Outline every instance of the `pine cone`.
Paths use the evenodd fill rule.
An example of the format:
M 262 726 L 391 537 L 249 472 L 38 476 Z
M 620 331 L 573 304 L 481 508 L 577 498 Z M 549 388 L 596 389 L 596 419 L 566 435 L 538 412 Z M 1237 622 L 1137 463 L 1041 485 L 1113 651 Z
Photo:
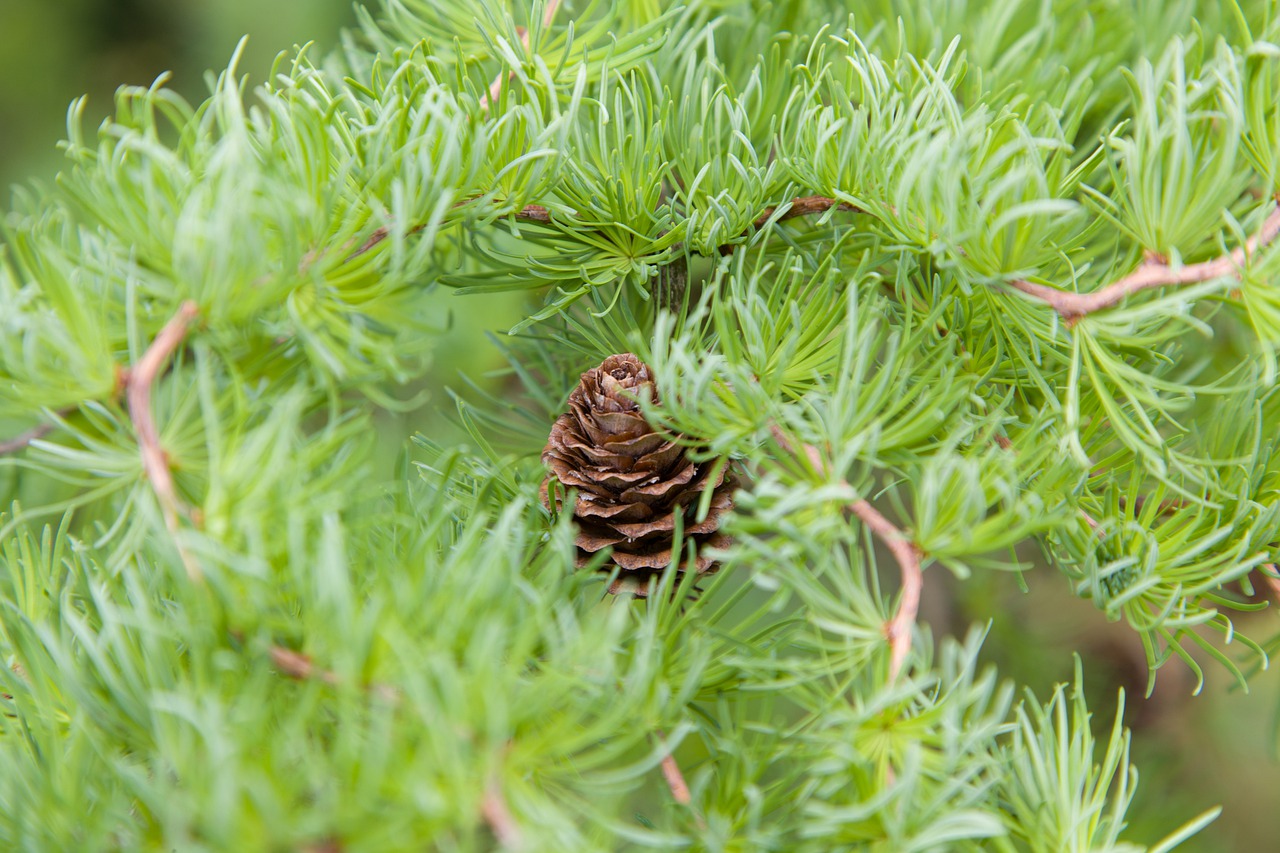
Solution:
M 717 531 L 723 517 L 732 506 L 731 493 L 734 484 L 725 477 L 726 466 L 690 461 L 683 446 L 663 438 L 645 421 L 637 399 L 657 399 L 650 369 L 632 353 L 609 356 L 598 368 L 587 371 L 569 397 L 570 410 L 555 421 L 541 459 L 552 470 L 542 485 L 542 502 L 550 509 L 549 485 L 552 479 L 579 492 L 573 512 L 579 529 L 576 539 L 579 566 L 586 564 L 595 553 L 612 546 L 611 560 L 603 567 L 611 572 L 615 564 L 622 572 L 609 591 L 648 595 L 651 581 L 681 555 L 672 553 L 676 517 L 682 518 L 684 543 L 694 542 L 696 573 L 712 573 L 718 565 L 703 554 L 705 548 L 726 545 L 727 537 Z M 694 517 L 702 492 L 713 490 L 708 516 L 699 523 Z

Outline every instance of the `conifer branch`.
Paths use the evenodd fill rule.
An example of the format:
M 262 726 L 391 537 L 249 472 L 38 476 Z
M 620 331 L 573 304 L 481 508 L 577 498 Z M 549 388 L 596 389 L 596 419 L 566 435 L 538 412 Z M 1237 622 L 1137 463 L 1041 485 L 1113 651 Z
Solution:
M 865 212 L 854 205 L 824 196 L 806 196 L 793 199 L 786 210 L 776 218 L 778 222 L 803 216 L 819 215 L 833 208 L 843 211 L 858 213 Z M 775 205 L 768 208 L 753 221 L 749 231 L 740 236 L 746 236 L 765 227 L 778 209 Z M 732 254 L 738 244 L 726 243 L 719 247 L 720 255 L 725 256 Z
M 680 806 L 689 808 L 692 813 L 696 826 L 700 829 L 706 829 L 706 824 L 700 813 L 692 807 L 692 795 L 681 769 L 672 751 L 667 751 L 660 763 L 660 768 L 668 788 L 673 798 Z M 660 746 L 667 747 L 663 734 L 659 731 L 655 736 Z
M 678 763 L 672 754 L 668 753 L 661 761 L 661 767 L 663 775 L 674 799 L 682 806 L 690 806 L 692 799 L 691 794 Z
M 339 686 L 343 681 L 337 673 L 315 665 L 310 656 L 283 646 L 272 645 L 268 651 L 269 656 L 275 669 L 288 678 L 298 681 L 316 680 L 331 686 Z M 369 684 L 369 689 L 381 698 L 389 702 L 397 702 L 401 695 L 396 688 L 385 684 Z
M 919 549 L 895 526 L 868 502 L 860 498 L 849 505 L 850 510 L 884 543 L 898 563 L 901 575 L 901 598 L 895 615 L 885 627 L 885 633 L 891 648 L 889 679 L 895 681 L 902 668 L 912 645 L 912 631 L 918 614 L 923 583 Z
M 551 222 L 550 211 L 542 205 L 530 204 L 511 214 L 516 220 L 534 222 L 545 224 Z M 344 264 L 368 252 L 386 239 L 390 234 L 390 227 L 382 226 L 373 231 L 363 244 L 344 259 Z M 427 226 L 420 224 L 409 230 L 408 235 L 419 233 Z M 464 201 L 453 205 L 456 207 L 466 202 Z
M 857 516 L 888 549 L 898 564 L 901 577 L 901 598 L 895 615 L 884 627 L 884 633 L 890 644 L 890 681 L 896 680 L 910 651 L 912 640 L 912 630 L 918 614 L 923 585 L 920 549 L 882 514 L 864 499 L 859 498 L 847 505 L 848 511 Z M 817 448 L 804 443 L 803 451 L 813 467 L 820 472 L 826 473 L 827 469 Z M 791 443 L 777 426 L 770 428 L 775 438 L 784 449 L 792 450 Z M 842 480 L 841 485 L 849 488 L 848 482 Z
M 522 834 L 497 784 L 491 781 L 486 790 L 481 802 L 481 815 L 501 847 L 510 850 L 519 850 L 524 848 Z
M 308 846 L 301 848 L 300 853 L 343 853 L 345 848 L 337 839 L 329 838 Z
M 1239 277 L 1250 257 L 1280 236 L 1280 206 L 1267 217 L 1258 233 L 1247 240 L 1245 246 L 1212 260 L 1175 268 L 1155 257 L 1148 257 L 1130 274 L 1096 291 L 1088 293 L 1075 293 L 1023 280 L 1010 281 L 1010 287 L 1046 303 L 1055 310 L 1070 324 L 1091 313 L 1115 306 L 1131 295 L 1147 289 L 1194 284 L 1229 276 Z
M 189 326 L 200 312 L 194 301 L 185 301 L 177 313 L 161 330 L 145 353 L 126 375 L 126 396 L 131 419 L 135 428 L 145 473 L 160 504 L 166 527 L 172 535 L 177 535 L 180 504 L 166 452 L 161 445 L 159 432 L 151 408 L 151 395 L 153 387 L 171 357 L 185 339 Z M 179 544 L 178 549 L 190 578 L 194 581 L 202 580 L 202 573 L 189 553 Z
M 778 216 L 777 221 L 782 221 L 803 216 L 816 215 L 824 213 L 832 208 L 842 211 L 857 213 L 865 212 L 854 205 L 827 197 L 819 196 L 796 197 L 791 201 L 788 209 Z M 752 224 L 753 228 L 757 230 L 764 227 L 775 214 L 777 207 L 769 207 Z
M 54 429 L 54 425 L 49 423 L 42 423 L 10 439 L 0 442 L 0 456 L 16 453 L 26 448 L 32 442 L 40 439 L 47 435 Z
M 336 673 L 315 666 L 312 660 L 309 656 L 282 646 L 273 645 L 268 652 L 274 666 L 282 674 L 291 679 L 301 681 L 315 679 L 331 685 L 336 685 L 340 682 Z

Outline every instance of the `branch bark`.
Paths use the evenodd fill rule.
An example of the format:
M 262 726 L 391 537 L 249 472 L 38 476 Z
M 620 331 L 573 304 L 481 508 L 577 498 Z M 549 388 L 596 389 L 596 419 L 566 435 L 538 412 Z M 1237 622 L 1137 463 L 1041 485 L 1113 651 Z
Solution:
M 510 811 L 502 794 L 496 783 L 491 782 L 487 788 L 481 802 L 481 815 L 501 847 L 510 850 L 523 850 L 523 839 L 518 825 Z
M 806 196 L 793 199 L 788 208 L 777 218 L 779 222 L 794 218 L 824 213 L 833 208 L 844 211 L 859 213 L 864 212 L 856 206 L 830 198 L 821 196 Z M 775 214 L 777 207 L 769 207 L 752 222 L 751 231 L 757 231 L 764 227 Z M 732 254 L 737 245 L 732 243 L 719 246 L 719 253 L 724 256 Z
M 159 502 L 166 526 L 172 535 L 177 535 L 180 505 L 167 455 L 161 445 L 159 432 L 151 408 L 151 395 L 153 387 L 171 357 L 185 338 L 189 327 L 200 312 L 195 302 L 187 301 L 182 304 L 176 314 L 161 330 L 145 353 L 127 373 L 126 395 L 128 407 L 138 440 L 144 471 Z M 202 572 L 180 543 L 178 549 L 190 578 L 197 581 L 202 579 Z
M 364 243 L 342 260 L 344 264 L 368 252 L 386 239 L 390 233 L 390 227 L 382 226 L 373 231 Z M 536 222 L 545 224 L 551 221 L 550 213 L 546 207 L 534 204 L 529 204 L 513 214 L 515 219 L 522 221 Z M 423 230 L 426 225 L 418 225 L 411 229 L 407 234 L 415 234 Z M 472 199 L 467 199 L 456 203 L 455 207 L 464 204 Z
M 895 681 L 904 665 L 912 645 L 912 631 L 918 615 L 923 585 L 923 579 L 920 549 L 899 529 L 865 499 L 857 499 L 846 506 L 847 510 L 857 517 L 889 550 L 899 567 L 901 579 L 901 597 L 895 614 L 883 628 L 891 649 L 889 680 Z M 827 469 L 817 448 L 805 443 L 802 450 L 814 468 L 826 474 Z M 784 449 L 793 450 L 790 441 L 775 425 L 771 430 L 774 437 Z M 842 485 L 848 486 L 848 482 L 842 481 Z
M 664 778 L 676 802 L 683 806 L 689 807 L 692 801 L 691 793 L 684 778 L 681 770 L 673 755 L 669 754 L 662 759 L 661 767 Z
M 1094 292 L 1076 293 L 1022 280 L 1010 281 L 1011 287 L 1048 304 L 1070 325 L 1091 313 L 1115 306 L 1129 296 L 1144 290 L 1168 286 L 1182 286 L 1230 276 L 1239 278 L 1250 257 L 1280 236 L 1280 206 L 1267 217 L 1258 233 L 1249 239 L 1244 246 L 1216 259 L 1175 268 L 1157 259 L 1147 259 L 1132 273 Z
M 674 800 L 682 807 L 689 808 L 692 813 L 695 823 L 699 829 L 705 829 L 706 825 L 701 815 L 692 806 L 692 798 L 691 793 L 680 767 L 672 752 L 668 751 L 661 761 L 660 766 L 661 771 L 668 788 Z M 666 741 L 662 731 L 656 731 L 654 736 L 661 747 L 666 748 Z
M 276 670 L 288 678 L 298 681 L 315 680 L 331 686 L 338 686 L 342 681 L 337 673 L 317 666 L 309 655 L 278 645 L 272 645 L 267 652 Z M 367 686 L 372 692 L 384 700 L 393 703 L 400 699 L 400 693 L 396 688 L 385 684 L 372 684 Z
M 885 634 L 891 649 L 889 680 L 894 682 L 901 671 L 912 645 L 912 633 L 918 613 L 923 585 L 923 580 L 920 551 L 904 534 L 868 502 L 863 498 L 849 505 L 850 510 L 883 542 L 898 563 L 901 576 L 901 597 L 895 616 L 885 625 Z
M 54 425 L 49 423 L 43 423 L 26 431 L 11 439 L 0 441 L 0 456 L 16 453 L 26 448 L 30 443 L 47 435 L 54 429 Z

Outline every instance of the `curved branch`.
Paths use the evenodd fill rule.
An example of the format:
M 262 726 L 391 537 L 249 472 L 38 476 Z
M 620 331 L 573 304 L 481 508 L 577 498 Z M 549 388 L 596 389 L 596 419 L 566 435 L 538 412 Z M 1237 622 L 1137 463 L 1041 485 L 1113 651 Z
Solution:
M 889 680 L 894 682 L 901 671 L 912 644 L 912 631 L 918 614 L 923 585 L 921 551 L 907 536 L 866 500 L 859 498 L 848 504 L 846 508 L 859 519 L 889 550 L 898 564 L 901 578 L 901 599 L 894 616 L 883 628 L 891 650 Z M 807 459 L 817 471 L 826 473 L 827 469 L 817 448 L 804 443 L 803 450 Z M 774 438 L 785 450 L 793 451 L 792 444 L 776 425 L 770 428 Z M 849 487 L 847 481 L 841 481 L 842 485 Z
M 180 504 L 167 455 L 161 445 L 159 431 L 151 411 L 151 395 L 153 387 L 172 355 L 182 343 L 193 320 L 198 316 L 199 310 L 194 301 L 182 303 L 177 313 L 162 329 L 142 357 L 127 373 L 126 394 L 130 418 L 134 425 L 145 473 L 160 504 L 166 526 L 172 535 L 177 533 Z M 200 570 L 188 553 L 178 544 L 179 551 L 190 578 L 197 581 L 201 578 Z
M 1015 280 L 1009 283 L 1011 287 L 1048 304 L 1070 324 L 1091 313 L 1115 306 L 1129 296 L 1144 290 L 1168 286 L 1179 286 L 1198 283 L 1229 276 L 1239 278 L 1250 257 L 1280 236 L 1280 206 L 1267 217 L 1258 233 L 1247 241 L 1245 245 L 1223 256 L 1207 261 L 1175 268 L 1162 261 L 1149 259 L 1128 275 L 1096 291 L 1088 293 L 1076 293 L 1022 280 Z
M 521 831 L 505 800 L 500 789 L 495 782 L 491 782 L 486 789 L 481 802 L 481 815 L 501 847 L 510 850 L 518 850 L 524 847 Z
M 868 502 L 864 499 L 858 499 L 849 505 L 850 510 L 876 535 L 889 550 L 899 565 L 902 586 L 900 603 L 894 616 L 885 627 L 885 633 L 891 648 L 889 680 L 895 681 L 902 668 L 912 645 L 912 631 L 918 614 L 923 584 L 922 568 L 919 549 L 895 526 Z

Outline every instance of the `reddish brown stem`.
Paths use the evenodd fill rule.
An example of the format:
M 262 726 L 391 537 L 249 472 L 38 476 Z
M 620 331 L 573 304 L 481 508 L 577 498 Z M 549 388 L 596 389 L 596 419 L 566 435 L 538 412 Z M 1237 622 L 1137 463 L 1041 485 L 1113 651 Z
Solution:
M 691 793 L 684 778 L 681 770 L 673 755 L 669 754 L 662 759 L 661 767 L 664 778 L 676 802 L 683 806 L 689 806 L 692 801 Z
M 0 441 L 0 456 L 18 452 L 24 449 L 33 442 L 44 437 L 54 429 L 54 424 L 43 423 L 26 431 L 11 439 Z
M 806 196 L 793 199 L 785 211 L 776 220 L 783 221 L 797 217 L 821 214 L 833 208 L 844 211 L 863 212 L 856 206 L 830 198 L 821 196 Z M 752 222 L 751 230 L 755 231 L 764 227 L 776 213 L 778 207 L 769 207 Z M 732 243 L 720 246 L 719 251 L 721 255 L 731 255 L 737 245 Z
M 374 230 L 363 244 L 346 257 L 343 262 L 348 262 L 366 253 L 384 241 L 390 234 L 390 228 L 383 226 Z M 551 219 L 550 213 L 546 207 L 540 205 L 530 204 L 517 211 L 513 215 L 516 220 L 543 223 L 549 223 Z M 408 234 L 415 234 L 423 230 L 427 226 L 419 225 L 410 230 Z
M 500 845 L 509 850 L 518 850 L 523 848 L 522 836 L 518 825 L 510 811 L 500 789 L 495 783 L 491 782 L 486 790 L 481 803 L 481 815 Z
M 859 208 L 851 204 L 822 196 L 808 196 L 793 198 L 788 209 L 779 216 L 777 221 L 783 221 L 794 218 L 824 213 L 833 208 L 843 211 L 852 212 L 862 212 Z M 777 208 L 769 207 L 753 222 L 753 228 L 758 229 L 763 228 L 774 214 Z
M 282 675 L 297 681 L 315 680 L 335 687 L 341 683 L 341 679 L 335 672 L 316 666 L 309 656 L 285 647 L 273 645 L 268 652 L 273 665 Z M 370 690 L 384 700 L 393 703 L 399 701 L 400 693 L 396 688 L 383 684 L 367 685 Z
M 866 500 L 860 499 L 850 504 L 850 509 L 889 550 L 898 564 L 901 576 L 901 596 L 897 611 L 884 630 L 891 647 L 889 681 L 896 680 L 911 649 L 912 633 L 918 613 L 923 585 L 922 569 L 919 550 L 905 535 Z
M 306 680 L 315 679 L 334 686 L 340 681 L 335 673 L 316 667 L 310 657 L 299 652 L 280 646 L 271 646 L 269 654 L 273 664 L 280 673 L 294 680 Z
M 127 373 L 126 397 L 130 414 L 138 440 L 144 471 L 159 502 L 166 526 L 173 535 L 177 534 L 180 505 L 167 455 L 162 447 L 159 432 L 152 413 L 151 400 L 152 389 L 171 357 L 184 340 L 190 325 L 200 312 L 195 302 L 187 301 L 182 304 L 177 313 L 161 330 L 145 353 Z M 201 572 L 189 554 L 179 545 L 179 550 L 191 580 L 200 580 Z
M 911 649 L 913 628 L 918 615 L 923 585 L 921 553 L 918 547 L 865 499 L 858 499 L 847 505 L 848 511 L 855 515 L 888 549 L 898 564 L 901 578 L 901 597 L 895 615 L 883 628 L 890 645 L 890 681 L 896 680 Z M 818 471 L 825 474 L 827 469 L 818 449 L 805 443 L 803 450 L 810 464 Z M 771 430 L 775 438 L 783 448 L 794 452 L 791 443 L 775 425 Z M 848 487 L 848 483 L 842 480 L 842 485 Z
M 1147 289 L 1194 284 L 1229 276 L 1239 278 L 1250 257 L 1276 239 L 1280 232 L 1280 207 L 1267 217 L 1258 233 L 1249 239 L 1244 246 L 1216 259 L 1175 268 L 1156 257 L 1146 258 L 1134 272 L 1096 291 L 1088 293 L 1074 293 L 1022 280 L 1010 281 L 1010 287 L 1049 304 L 1069 324 L 1093 312 L 1115 306 L 1131 295 Z
M 701 815 L 692 808 L 692 795 L 679 765 L 672 752 L 668 751 L 661 761 L 660 768 L 665 782 L 674 800 L 681 806 L 691 810 L 696 824 L 700 829 L 705 829 L 706 825 Z M 657 732 L 656 737 L 659 745 L 665 748 L 665 739 L 662 732 Z

